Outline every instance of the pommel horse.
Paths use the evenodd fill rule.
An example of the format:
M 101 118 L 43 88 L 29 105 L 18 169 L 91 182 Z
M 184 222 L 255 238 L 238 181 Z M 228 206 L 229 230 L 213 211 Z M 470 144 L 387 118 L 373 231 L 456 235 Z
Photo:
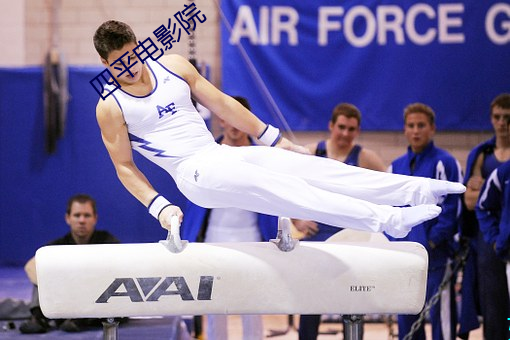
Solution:
M 173 221 L 167 240 L 157 243 L 67 246 L 44 246 L 36 252 L 36 267 L 41 309 L 47 318 L 104 318 L 109 320 L 104 323 L 104 339 L 117 339 L 117 325 L 112 318 L 143 316 L 225 314 L 344 314 L 344 323 L 344 339 L 361 339 L 361 314 L 418 314 L 424 305 L 428 259 L 426 251 L 419 243 L 376 240 L 368 233 L 361 233 L 362 237 L 346 239 L 342 235 L 346 229 L 325 242 L 300 242 L 290 237 L 290 220 L 280 218 L 278 238 L 269 242 L 222 243 L 189 243 L 180 239 L 178 222 Z

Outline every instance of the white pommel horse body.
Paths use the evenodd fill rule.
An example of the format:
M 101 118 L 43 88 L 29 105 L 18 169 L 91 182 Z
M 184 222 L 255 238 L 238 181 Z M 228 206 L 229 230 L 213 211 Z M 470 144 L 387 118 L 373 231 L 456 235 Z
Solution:
M 65 246 L 48 246 L 40 248 L 36 254 L 36 267 L 41 309 L 47 318 L 108 318 L 142 316 L 223 314 L 341 314 L 346 315 L 381 314 L 418 314 L 424 305 L 428 259 L 426 251 L 419 243 L 357 240 L 341 241 L 343 231 L 326 242 L 293 242 L 287 248 L 275 242 L 214 243 L 190 243 L 180 241 L 177 230 L 175 240 L 156 243 Z M 360 329 L 350 329 L 350 339 L 361 339 Z M 278 241 L 292 240 L 287 229 L 282 235 L 280 228 Z M 105 323 L 105 338 L 115 339 L 117 330 L 107 332 Z

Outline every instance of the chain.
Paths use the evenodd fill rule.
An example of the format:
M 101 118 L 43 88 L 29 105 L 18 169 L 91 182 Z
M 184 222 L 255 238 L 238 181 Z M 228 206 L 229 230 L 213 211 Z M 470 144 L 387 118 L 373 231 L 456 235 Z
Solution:
M 193 61 L 196 63 L 196 53 L 195 34 L 195 30 L 190 30 L 190 32 L 188 40 L 188 60 Z M 187 0 L 191 3 L 193 3 L 194 0 Z
M 455 274 L 463 269 L 467 257 L 469 253 L 469 243 L 467 242 L 462 245 L 462 246 L 456 258 L 453 269 L 449 271 L 447 270 L 439 287 L 437 292 L 431 297 L 420 314 L 418 319 L 413 323 L 409 332 L 402 340 L 411 340 L 414 334 L 418 331 L 430 310 L 439 300 L 441 294 L 444 288 L 448 285 Z

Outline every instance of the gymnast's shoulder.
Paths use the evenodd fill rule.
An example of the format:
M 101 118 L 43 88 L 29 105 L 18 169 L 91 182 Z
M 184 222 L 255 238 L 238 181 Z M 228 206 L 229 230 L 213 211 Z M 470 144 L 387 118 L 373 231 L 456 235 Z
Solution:
M 113 96 L 109 96 L 104 99 L 99 100 L 96 106 L 96 118 L 101 128 L 102 127 L 110 122 L 118 121 L 124 123 L 123 115 L 120 109 Z
M 177 54 L 167 54 L 169 55 L 164 55 L 160 58 L 158 60 L 162 65 L 172 72 L 183 78 L 187 81 L 192 80 L 200 76 L 199 72 L 197 70 L 194 65 L 190 63 L 187 59 Z

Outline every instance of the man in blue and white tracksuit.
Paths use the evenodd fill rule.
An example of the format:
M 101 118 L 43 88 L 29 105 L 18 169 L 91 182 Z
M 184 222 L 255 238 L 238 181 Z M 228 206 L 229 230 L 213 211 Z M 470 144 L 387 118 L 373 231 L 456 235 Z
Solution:
M 510 161 L 507 161 L 497 168 L 492 172 L 483 186 L 476 209 L 476 214 L 479 222 L 479 226 L 486 242 L 491 245 L 499 257 L 508 262 L 510 259 L 510 168 Z
M 482 187 L 478 202 L 475 209 L 479 224 L 480 231 L 483 236 L 484 241 L 493 249 L 496 256 L 501 259 L 506 267 L 506 277 L 507 291 L 500 289 L 492 293 L 497 299 L 498 309 L 502 313 L 501 317 L 506 318 L 510 315 L 510 310 L 503 310 L 510 305 L 508 298 L 510 294 L 510 285 L 508 281 L 510 265 L 509 266 L 510 257 L 510 161 L 506 161 L 492 172 Z M 501 325 L 500 332 L 505 339 L 509 339 L 510 333 L 508 328 L 508 324 Z
M 429 106 L 419 103 L 408 105 L 404 111 L 404 132 L 409 144 L 407 153 L 393 161 L 390 167 L 392 173 L 401 174 L 460 182 L 462 177 L 460 164 L 451 154 L 435 146 L 432 139 L 435 132 L 435 113 Z M 457 232 L 461 201 L 459 195 L 448 195 L 440 205 L 443 211 L 437 218 L 425 222 L 415 227 L 406 237 L 400 239 L 388 238 L 398 241 L 411 241 L 420 243 L 428 250 L 429 262 L 426 298 L 427 302 L 437 291 L 448 269 L 454 240 L 454 236 Z M 430 309 L 430 319 L 432 326 L 433 340 L 455 339 L 455 310 L 452 281 L 444 290 L 439 301 Z M 398 315 L 399 339 L 403 339 L 410 331 L 413 323 L 418 319 L 418 315 Z M 423 324 L 411 339 L 425 339 Z

